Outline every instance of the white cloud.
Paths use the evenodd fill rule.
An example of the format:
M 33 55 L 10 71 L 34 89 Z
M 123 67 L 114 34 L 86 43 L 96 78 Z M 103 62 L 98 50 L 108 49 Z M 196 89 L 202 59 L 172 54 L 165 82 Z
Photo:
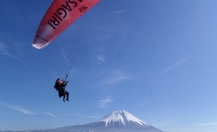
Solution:
M 20 107 L 14 106 L 6 106 L 9 108 L 20 112 L 25 114 L 32 115 L 37 114 L 35 113 Z
M 102 55 L 98 55 L 97 58 L 97 62 L 98 64 L 105 63 L 105 60 L 103 56 Z
M 0 53 L 4 55 L 5 55 L 9 54 L 7 50 L 6 51 L 6 47 L 4 43 L 0 42 Z
M 25 65 L 23 61 L 16 56 L 10 53 L 7 48 L 5 44 L 1 42 L 0 43 L 0 54 L 4 55 L 11 58 L 12 59 L 16 60 L 20 62 L 24 65 Z
M 113 101 L 113 100 L 111 96 L 106 97 L 105 99 L 98 101 L 98 107 L 101 108 L 105 108 L 109 105 L 107 104 Z
M 177 62 L 171 66 L 168 67 L 163 70 L 160 74 L 160 75 L 163 74 L 167 73 L 169 71 L 174 69 L 187 61 L 189 59 L 185 59 L 181 60 Z
M 141 107 L 143 107 L 147 105 L 142 103 L 138 105 Z
M 49 112 L 45 112 L 46 114 L 54 118 L 56 118 L 56 116 Z
M 120 71 L 116 71 L 116 72 L 107 77 L 103 82 L 103 83 L 107 84 L 111 84 L 109 85 L 114 84 L 115 84 L 129 79 L 130 77 L 126 75 L 122 72 Z
M 217 126 L 217 121 L 215 121 L 211 122 L 201 123 L 195 124 L 198 126 L 208 127 L 213 126 Z

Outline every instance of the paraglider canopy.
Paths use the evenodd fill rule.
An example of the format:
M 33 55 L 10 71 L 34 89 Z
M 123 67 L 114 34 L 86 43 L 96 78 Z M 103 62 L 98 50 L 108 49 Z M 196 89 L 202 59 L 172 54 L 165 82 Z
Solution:
M 35 39 L 34 37 L 33 43 L 33 47 L 38 48 L 36 49 L 41 49 L 45 47 L 55 38 L 62 32 L 71 24 L 82 15 L 86 12 L 92 7 L 100 1 L 101 0 L 54 0 L 44 16 L 36 32 Z

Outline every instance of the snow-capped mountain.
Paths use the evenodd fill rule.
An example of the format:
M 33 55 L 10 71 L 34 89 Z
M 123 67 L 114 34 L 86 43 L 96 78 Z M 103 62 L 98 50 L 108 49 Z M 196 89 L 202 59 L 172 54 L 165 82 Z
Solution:
M 132 126 L 136 124 L 139 126 L 146 127 L 150 126 L 149 125 L 143 121 L 139 119 L 131 114 L 124 110 L 117 110 L 106 116 L 102 119 L 93 123 L 94 124 L 98 123 L 102 123 L 106 126 L 108 127 L 110 126 L 114 126 L 116 124 L 124 126 Z
M 27 131 L 36 132 L 164 132 L 152 126 L 141 120 L 124 110 L 118 110 L 109 114 L 103 118 L 95 122 L 84 125 L 79 125 L 63 127 L 55 129 L 39 130 L 29 130 Z M 5 132 L 19 132 L 17 131 L 2 131 Z M 21 132 L 28 132 L 26 131 L 18 131 Z
M 71 131 L 74 130 L 80 130 L 88 132 L 164 132 L 152 126 L 141 120 L 124 110 L 118 110 L 109 114 L 103 118 L 95 122 L 88 124 L 84 125 L 80 125 L 68 127 L 61 128 L 64 129 L 66 129 Z

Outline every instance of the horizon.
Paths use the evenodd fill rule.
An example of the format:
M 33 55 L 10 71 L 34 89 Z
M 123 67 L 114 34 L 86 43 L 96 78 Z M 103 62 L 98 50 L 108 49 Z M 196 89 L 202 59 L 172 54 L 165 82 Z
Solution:
M 126 122 L 135 123 L 140 126 L 144 128 L 149 127 L 153 127 L 157 129 L 159 130 L 161 129 L 156 128 L 157 127 L 150 125 L 152 124 L 148 124 L 145 122 L 136 117 L 127 111 L 125 110 L 117 110 L 113 111 L 109 113 L 108 114 L 103 116 L 103 117 L 96 121 L 93 121 L 89 123 L 85 124 L 78 124 L 70 126 L 64 126 L 56 128 L 52 128 L 51 130 L 56 129 L 65 129 L 78 126 L 80 127 L 82 126 L 89 125 L 93 126 L 94 123 L 94 126 L 97 126 L 97 124 L 100 124 L 101 127 L 101 123 L 104 122 L 105 124 L 104 128 L 109 128 L 109 124 L 112 123 L 112 127 L 111 130 L 114 126 L 114 123 L 118 123 L 119 126 L 123 125 L 126 130 L 125 126 L 126 127 L 130 125 L 129 124 L 127 125 L 126 126 Z M 22 130 L 25 131 L 42 131 L 44 130 L 49 131 L 49 129 L 36 129 L 34 130 Z M 12 131 L 10 130 L 4 130 L 7 131 Z M 126 115 L 130 115 L 130 117 L 128 116 Z M 124 113 L 124 115 L 121 114 Z M 131 123 L 130 127 L 132 125 Z M 17 130 L 13 131 L 16 132 L 16 131 Z M 115 117 L 114 115 L 115 113 Z M 70 130 L 72 130 L 71 128 Z M 105 120 L 106 119 L 108 120 Z

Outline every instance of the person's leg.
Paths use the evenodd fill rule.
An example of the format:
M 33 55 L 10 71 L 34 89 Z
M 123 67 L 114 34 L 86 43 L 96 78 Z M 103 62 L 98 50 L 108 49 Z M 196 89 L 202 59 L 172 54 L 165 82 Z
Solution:
M 65 103 L 65 93 L 63 96 L 63 100 Z
M 58 91 L 59 98 L 61 98 L 61 93 L 62 92 Z
M 66 98 L 67 101 L 69 101 L 69 93 L 66 91 L 65 93 L 67 97 Z

